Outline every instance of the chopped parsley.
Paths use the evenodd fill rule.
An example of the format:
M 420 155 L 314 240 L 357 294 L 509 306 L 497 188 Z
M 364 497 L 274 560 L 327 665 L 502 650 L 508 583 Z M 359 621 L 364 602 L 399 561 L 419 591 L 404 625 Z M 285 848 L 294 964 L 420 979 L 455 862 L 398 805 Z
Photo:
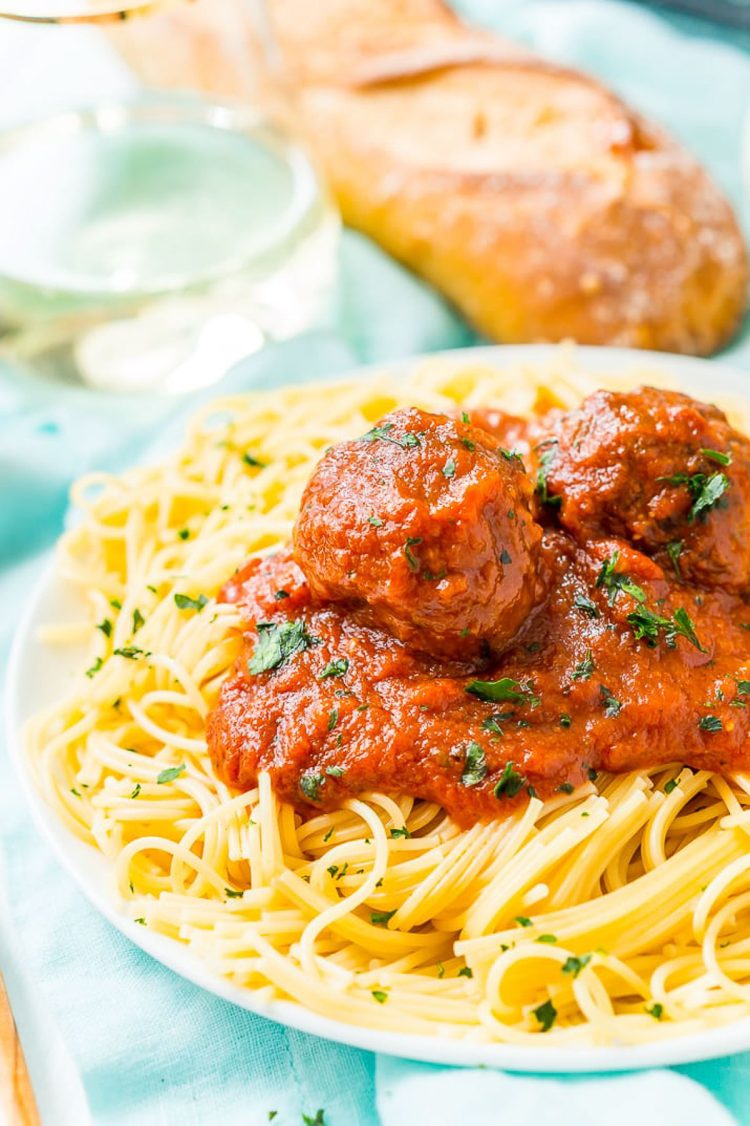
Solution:
M 394 424 L 392 423 L 387 423 L 382 426 L 375 426 L 358 440 L 366 442 L 384 441 L 404 449 L 416 447 L 421 444 L 417 435 L 412 433 L 405 434 L 403 438 L 399 438 L 391 434 Z
M 326 768 L 326 775 L 338 778 L 343 776 L 347 768 L 338 765 L 334 765 Z
M 532 1010 L 534 1016 L 541 1026 L 542 1032 L 547 1032 L 554 1024 L 557 1016 L 557 1012 L 551 1000 L 547 1000 L 543 1004 Z
M 121 610 L 123 605 L 119 599 L 114 598 L 110 600 L 110 604 L 114 609 Z
M 325 1112 L 321 1107 L 314 1116 L 302 1113 L 302 1118 L 303 1126 L 325 1126 Z
M 460 779 L 461 784 L 468 787 L 476 786 L 486 777 L 488 770 L 484 749 L 477 743 L 473 741 L 467 745 L 464 767 Z
M 93 664 L 90 668 L 86 670 L 85 674 L 88 678 L 92 678 L 103 666 L 103 661 L 101 657 L 97 657 Z
M 527 779 L 515 769 L 515 764 L 509 761 L 505 766 L 501 775 L 494 788 L 494 797 L 499 798 L 507 797 L 511 798 L 517 795 L 520 791 L 527 783 Z
M 483 700 L 494 702 L 509 702 L 521 704 L 529 703 L 533 706 L 539 703 L 539 697 L 514 679 L 505 677 L 494 681 L 473 680 L 465 687 L 465 691 Z
M 242 461 L 250 467 L 257 468 L 262 468 L 266 466 L 266 463 L 260 460 L 248 452 L 244 452 L 242 456 Z
M 96 625 L 96 629 L 100 630 L 105 636 L 109 638 L 112 634 L 113 626 L 111 620 L 105 618 L 104 620 Z
M 676 575 L 681 579 L 680 557 L 683 547 L 683 542 L 682 540 L 668 542 L 666 546 L 666 551 Z
M 561 969 L 564 974 L 571 974 L 575 979 L 591 960 L 592 954 L 588 953 L 578 956 L 572 955 L 567 958 Z
M 399 828 L 392 828 L 390 831 L 390 835 L 392 839 L 403 838 L 411 838 L 411 833 L 407 826 L 405 825 Z
M 701 448 L 700 452 L 705 457 L 725 467 L 732 464 L 732 453 L 725 453 L 708 448 Z
M 668 795 L 672 793 L 677 787 L 679 783 L 678 779 L 674 778 L 667 781 L 664 787 L 664 792 Z
M 384 991 L 380 990 L 373 990 L 372 993 L 373 998 L 379 1003 L 382 1004 L 386 1002 L 388 998 L 388 993 Z
M 129 795 L 129 799 L 133 800 L 137 798 L 141 792 L 142 787 L 140 783 L 136 783 L 133 789 Z
M 595 669 L 595 664 L 593 658 L 591 649 L 587 649 L 584 658 L 580 663 L 576 665 L 570 677 L 573 681 L 590 679 Z
M 470 417 L 467 411 L 461 411 L 461 421 L 465 424 L 470 424 Z
M 331 660 L 325 667 L 321 673 L 319 679 L 336 678 L 342 677 L 347 672 L 349 665 L 349 660 L 345 657 L 338 657 Z
M 586 596 L 579 593 L 574 598 L 573 605 L 575 609 L 579 610 L 588 617 L 592 619 L 598 619 L 600 616 L 600 611 L 594 602 Z
M 373 925 L 386 926 L 390 920 L 396 913 L 396 908 L 390 911 L 380 912 L 371 912 L 370 920 Z
M 558 941 L 556 935 L 545 933 L 538 936 L 535 940 L 537 943 L 550 944 L 554 944 Z
M 516 922 L 522 927 L 527 928 L 533 926 L 533 922 L 530 918 L 522 916 L 516 916 L 514 920 Z
M 254 675 L 277 668 L 283 664 L 293 656 L 314 644 L 314 640 L 307 632 L 303 621 L 295 620 L 278 623 L 259 622 L 256 626 L 258 637 L 253 654 L 248 663 L 248 671 Z
M 565 728 L 569 728 L 572 723 L 572 717 L 567 713 L 561 713 L 559 717 L 559 722 L 561 727 Z
M 381 527 L 383 524 L 383 520 L 379 516 L 375 515 L 368 516 L 368 522 L 371 526 L 376 527 Z
M 602 702 L 604 715 L 609 718 L 617 717 L 622 709 L 622 703 L 616 699 L 608 688 L 600 683 L 599 690 Z
M 678 636 L 682 636 L 701 652 L 706 652 L 695 632 L 694 623 L 684 608 L 679 608 L 671 619 L 658 614 L 641 604 L 637 609 L 627 615 L 626 620 L 633 630 L 636 641 L 644 639 L 649 646 L 654 647 L 657 643 L 660 631 L 664 632 L 664 640 L 668 647 L 674 648 Z
M 139 609 L 135 608 L 132 617 L 132 633 L 135 634 L 145 623 L 145 619 Z
M 175 603 L 180 610 L 187 610 L 199 612 L 205 607 L 209 600 L 204 594 L 200 594 L 197 599 L 192 598 L 184 594 L 176 593 L 174 596 Z M 279 592 L 275 592 L 277 597 Z
M 470 979 L 473 978 L 473 971 L 469 966 L 464 966 L 457 972 L 457 977 L 465 977 Z
M 548 488 L 548 474 L 550 466 L 557 454 L 557 439 L 550 439 L 544 444 L 548 447 L 539 456 L 539 467 L 536 479 L 536 491 L 541 504 L 551 506 L 559 506 L 562 502 L 562 497 L 550 495 Z
M 644 1008 L 645 1012 L 659 1022 L 663 1015 L 663 1005 L 655 1001 L 650 1007 L 646 1006 Z
M 172 782 L 185 772 L 187 766 L 183 763 L 181 765 L 167 768 L 160 772 L 156 780 L 158 784 L 166 784 Z
M 729 487 L 730 483 L 729 478 L 723 472 L 715 472 L 709 475 L 698 473 L 691 475 L 680 473 L 670 476 L 656 478 L 674 486 L 686 486 L 692 500 L 692 504 L 687 516 L 688 523 L 692 523 L 700 517 L 704 518 L 708 511 L 716 505 Z
M 473 452 L 475 449 L 475 443 L 468 438 L 464 437 L 460 439 L 462 444 L 468 451 Z
M 446 462 L 442 470 L 444 476 L 449 479 L 455 477 L 456 471 L 456 465 L 455 460 L 451 457 Z
M 641 603 L 646 602 L 646 596 L 644 591 L 626 575 L 616 570 L 620 555 L 619 550 L 615 550 L 609 558 L 603 562 L 595 584 L 597 588 L 603 587 L 608 593 L 609 604 L 613 605 L 618 593 L 622 591 Z
M 124 647 L 115 649 L 112 654 L 128 659 L 132 659 L 134 660 L 146 655 L 142 649 L 134 646 L 126 646 Z
M 519 452 L 500 447 L 499 452 L 504 459 L 509 462 L 518 461 L 523 467 L 523 460 L 522 456 Z
M 190 535 L 190 531 L 186 528 L 183 528 L 177 531 L 178 538 L 184 541 L 188 539 Z
M 330 731 L 334 730 L 338 724 L 339 714 L 338 708 L 333 708 L 330 713 L 327 724 L 327 730 Z
M 231 899 L 241 898 L 244 893 L 242 890 L 237 890 L 226 887 L 225 886 L 224 890 L 227 897 Z
M 723 729 L 723 724 L 721 719 L 714 715 L 708 715 L 701 718 L 698 723 L 699 729 L 711 733 L 715 733 Z
M 301 776 L 299 785 L 301 790 L 305 797 L 312 801 L 319 801 L 319 791 L 325 780 L 322 775 L 312 772 L 307 772 Z
M 500 555 L 500 561 L 503 565 L 507 565 L 512 563 L 512 558 L 506 548 L 503 548 Z
M 418 572 L 420 568 L 420 564 L 418 560 L 414 555 L 411 549 L 412 547 L 422 543 L 422 537 L 413 537 L 409 536 L 406 540 L 404 548 L 404 553 L 409 569 L 413 572 Z
M 564 782 L 557 787 L 558 791 L 563 793 L 569 795 L 573 793 L 575 788 L 572 783 L 568 782 Z

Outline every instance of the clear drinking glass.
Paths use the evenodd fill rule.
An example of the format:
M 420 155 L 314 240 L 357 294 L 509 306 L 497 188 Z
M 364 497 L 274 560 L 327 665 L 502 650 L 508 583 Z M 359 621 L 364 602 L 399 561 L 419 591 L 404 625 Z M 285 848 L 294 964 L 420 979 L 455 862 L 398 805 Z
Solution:
M 35 68 L 57 112 L 0 133 L 0 352 L 49 375 L 115 391 L 185 391 L 217 381 L 234 362 L 271 340 L 289 338 L 324 317 L 333 293 L 339 222 L 308 156 L 282 124 L 284 94 L 262 8 L 247 0 L 162 0 L 125 6 L 101 0 L 0 0 L 0 16 L 26 22 L 25 42 L 39 49 L 44 35 L 49 49 Z M 200 85 L 208 67 L 223 78 L 226 94 L 208 97 L 184 86 Z M 85 109 L 65 104 L 77 100 L 88 67 L 97 98 Z

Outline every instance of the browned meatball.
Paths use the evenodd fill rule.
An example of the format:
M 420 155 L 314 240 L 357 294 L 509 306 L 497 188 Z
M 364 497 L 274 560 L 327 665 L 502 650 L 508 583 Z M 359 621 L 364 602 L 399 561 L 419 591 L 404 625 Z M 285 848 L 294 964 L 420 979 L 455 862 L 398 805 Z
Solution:
M 295 556 L 316 598 L 369 605 L 373 621 L 411 645 L 440 657 L 467 659 L 503 649 L 515 635 L 543 593 L 537 569 L 541 529 L 531 516 L 532 487 L 520 458 L 501 452 L 497 438 L 464 422 L 411 408 L 392 412 L 363 437 L 333 447 L 319 464 L 304 493 L 294 534 Z
M 612 534 L 632 541 L 639 549 L 654 555 L 664 567 L 693 582 L 742 592 L 750 582 L 750 442 L 731 427 L 722 411 L 677 392 L 646 387 L 627 393 L 596 391 L 578 409 L 560 417 L 551 437 L 536 447 L 541 495 L 548 505 L 558 506 L 560 522 L 580 541 Z

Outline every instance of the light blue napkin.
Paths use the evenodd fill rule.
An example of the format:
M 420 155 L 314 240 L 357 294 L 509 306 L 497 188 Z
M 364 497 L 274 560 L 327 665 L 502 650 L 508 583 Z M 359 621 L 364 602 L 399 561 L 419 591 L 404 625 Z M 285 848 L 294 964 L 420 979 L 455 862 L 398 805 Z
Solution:
M 250 1124 L 267 1122 L 269 1110 L 285 1126 L 325 1108 L 328 1126 L 353 1126 L 507 1122 L 514 1126 L 640 1122 L 638 1126 L 750 1124 L 750 1055 L 642 1075 L 565 1080 L 428 1067 L 336 1046 L 249 1015 L 188 985 L 133 947 L 96 914 L 57 864 L 33 827 L 6 758 L 0 755 L 0 962 L 13 1000 L 45 1123 L 49 1126 L 83 1126 L 87 1112 L 101 1126 Z M 750 60 L 730 45 L 684 37 L 669 23 L 626 3 L 501 0 L 462 0 L 464 14 L 516 36 L 554 57 L 600 74 L 636 104 L 668 125 L 697 152 L 744 210 L 739 158 L 742 121 L 750 95 Z M 5 369 L 0 379 L 0 672 L 20 607 L 48 549 L 62 528 L 70 479 L 91 467 L 118 469 L 130 463 L 175 425 L 175 401 L 105 398 L 70 387 L 63 388 Z M 210 394 L 340 372 L 358 363 L 470 343 L 474 337 L 440 299 L 358 236 L 346 235 L 342 249 L 342 303 L 334 327 L 267 351 L 237 368 Z M 26 54 L 14 91 L 26 86 L 28 106 L 44 82 L 45 67 Z M 0 91 L 16 54 L 0 29 Z M 750 365 L 750 339 L 746 336 L 730 349 L 733 361 Z M 185 412 L 199 401 L 194 397 L 177 404 Z M 9 115 L 9 100 L 0 98 L 3 118 Z

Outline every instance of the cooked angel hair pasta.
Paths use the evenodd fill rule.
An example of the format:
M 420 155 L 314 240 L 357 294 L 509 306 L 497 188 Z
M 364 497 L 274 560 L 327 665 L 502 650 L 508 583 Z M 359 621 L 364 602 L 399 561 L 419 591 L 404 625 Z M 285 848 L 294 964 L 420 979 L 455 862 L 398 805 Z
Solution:
M 193 421 L 184 447 L 165 463 L 112 478 L 97 475 L 77 483 L 72 494 L 83 518 L 60 544 L 58 570 L 87 597 L 89 621 L 80 627 L 53 627 L 49 635 L 57 645 L 87 639 L 91 652 L 69 697 L 29 725 L 28 745 L 40 789 L 67 829 L 108 856 L 125 914 L 187 946 L 219 975 L 264 995 L 289 999 L 333 1019 L 394 1031 L 540 1045 L 641 1042 L 692 1032 L 750 1015 L 750 777 L 726 778 L 681 767 L 679 745 L 672 766 L 598 778 L 546 802 L 533 797 L 512 817 L 460 830 L 438 806 L 406 797 L 370 792 L 332 812 L 302 816 L 277 799 L 265 774 L 251 792 L 236 794 L 215 777 L 205 748 L 204 721 L 240 647 L 237 608 L 214 600 L 221 583 L 251 554 L 287 544 L 303 486 L 325 447 L 368 429 L 384 413 L 405 403 L 436 411 L 492 405 L 525 416 L 540 402 L 570 407 L 605 380 L 581 375 L 563 353 L 544 371 L 497 370 L 435 361 L 405 379 L 384 375 L 327 387 L 289 387 L 218 402 Z

